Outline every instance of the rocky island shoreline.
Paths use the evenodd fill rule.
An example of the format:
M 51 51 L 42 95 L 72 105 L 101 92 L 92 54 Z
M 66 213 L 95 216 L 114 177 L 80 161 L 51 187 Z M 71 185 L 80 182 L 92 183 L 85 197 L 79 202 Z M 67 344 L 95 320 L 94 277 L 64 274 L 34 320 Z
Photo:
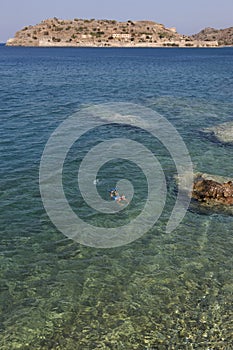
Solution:
M 227 45 L 233 45 L 233 27 L 218 35 L 215 29 L 204 30 L 198 34 L 192 36 L 184 35 L 177 33 L 176 28 L 167 28 L 162 24 L 151 21 L 135 21 L 129 20 L 125 22 L 120 22 L 113 20 L 82 19 L 76 18 L 72 20 L 63 20 L 56 18 L 43 20 L 41 23 L 27 26 L 17 32 L 14 37 L 8 40 L 6 46 L 22 46 L 45 47 L 217 47 Z

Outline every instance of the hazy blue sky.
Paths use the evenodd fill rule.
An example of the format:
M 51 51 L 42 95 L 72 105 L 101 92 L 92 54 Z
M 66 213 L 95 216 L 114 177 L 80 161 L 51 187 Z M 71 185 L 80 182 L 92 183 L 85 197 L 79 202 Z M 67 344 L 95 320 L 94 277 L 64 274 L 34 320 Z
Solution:
M 64 1 L 58 0 L 2 0 L 0 11 L 0 42 L 6 41 L 9 37 L 13 37 L 15 32 L 25 26 L 38 23 L 42 20 L 48 18 L 56 17 L 64 19 L 83 18 L 114 19 L 122 21 L 131 19 L 136 20 L 148 19 L 164 24 L 168 27 L 176 26 L 178 32 L 185 34 L 192 34 L 198 32 L 205 27 L 210 27 L 221 28 L 233 26 L 233 0 L 149 0 L 140 1 L 136 0 L 68 0 Z

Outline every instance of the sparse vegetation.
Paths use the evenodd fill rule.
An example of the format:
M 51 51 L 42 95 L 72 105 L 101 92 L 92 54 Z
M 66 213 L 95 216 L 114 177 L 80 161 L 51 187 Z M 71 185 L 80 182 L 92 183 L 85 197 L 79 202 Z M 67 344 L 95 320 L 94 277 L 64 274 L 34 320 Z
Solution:
M 62 27 L 56 26 L 55 29 L 55 31 L 61 31 L 65 28 Z
M 60 38 L 52 37 L 52 41 L 55 42 L 60 42 L 62 40 Z

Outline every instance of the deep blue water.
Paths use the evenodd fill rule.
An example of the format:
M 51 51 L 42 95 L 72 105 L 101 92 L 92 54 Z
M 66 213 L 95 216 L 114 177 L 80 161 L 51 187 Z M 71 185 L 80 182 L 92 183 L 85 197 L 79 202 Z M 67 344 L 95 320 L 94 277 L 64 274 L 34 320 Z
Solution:
M 215 143 L 199 134 L 202 128 L 233 120 L 233 48 L 209 49 L 182 49 L 48 48 L 17 48 L 0 46 L 0 148 L 1 152 L 0 183 L 0 250 L 1 270 L 0 301 L 0 349 L 216 349 L 230 349 L 232 342 L 232 295 L 233 291 L 232 270 L 232 216 L 209 212 L 203 213 L 190 209 L 179 227 L 170 234 L 165 234 L 165 226 L 176 197 L 174 177 L 176 170 L 166 151 L 146 135 L 139 136 L 146 146 L 157 152 L 166 176 L 168 187 L 168 199 L 160 220 L 149 232 L 135 242 L 121 247 L 109 249 L 98 249 L 81 245 L 65 237 L 50 221 L 43 206 L 39 189 L 39 166 L 44 147 L 52 132 L 67 118 L 84 107 L 107 102 L 130 102 L 151 108 L 167 118 L 179 132 L 186 144 L 196 171 L 233 177 L 233 158 L 232 147 Z M 119 168 L 115 162 L 100 173 L 100 193 L 104 193 L 114 177 L 121 177 L 122 168 L 129 178 L 134 177 L 138 187 L 137 200 L 121 216 L 126 221 L 136 214 L 144 199 L 145 183 L 135 173 L 135 167 Z M 77 154 L 75 146 L 67 160 L 64 175 L 66 179 L 66 193 L 77 213 L 98 224 L 105 220 L 103 216 L 90 213 L 80 200 L 76 187 L 76 166 Z M 134 132 L 112 126 L 107 129 L 108 136 L 115 137 L 119 135 L 136 137 Z M 87 151 L 91 141 L 87 138 L 83 145 L 83 151 Z M 104 138 L 106 130 L 101 130 L 97 137 Z

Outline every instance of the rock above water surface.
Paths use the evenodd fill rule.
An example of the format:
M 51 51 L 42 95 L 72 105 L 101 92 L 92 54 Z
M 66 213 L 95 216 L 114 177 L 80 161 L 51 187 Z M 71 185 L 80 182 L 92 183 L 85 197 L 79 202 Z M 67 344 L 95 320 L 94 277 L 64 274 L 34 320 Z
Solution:
M 187 195 L 192 198 L 191 206 L 197 204 L 199 208 L 204 208 L 213 211 L 219 210 L 225 212 L 226 214 L 233 215 L 233 179 L 220 176 L 216 175 L 212 175 L 204 173 L 196 173 L 192 174 L 193 178 L 193 190 L 188 192 L 186 188 L 180 188 Z M 182 176 L 183 183 L 185 183 L 184 179 L 188 178 L 192 175 L 187 173 Z M 177 178 L 179 184 L 181 179 L 181 177 Z
M 210 179 L 206 179 L 202 177 L 199 178 L 199 179 L 195 181 L 193 186 L 192 197 L 200 202 L 215 205 L 215 204 L 220 205 L 218 204 L 227 205 L 233 205 L 233 185 L 232 181 L 221 183 Z
M 229 121 L 231 122 L 226 122 L 215 126 L 206 128 L 201 131 L 208 136 L 214 137 L 213 138 L 217 141 L 218 141 L 222 143 L 229 143 L 233 144 L 233 121 Z

